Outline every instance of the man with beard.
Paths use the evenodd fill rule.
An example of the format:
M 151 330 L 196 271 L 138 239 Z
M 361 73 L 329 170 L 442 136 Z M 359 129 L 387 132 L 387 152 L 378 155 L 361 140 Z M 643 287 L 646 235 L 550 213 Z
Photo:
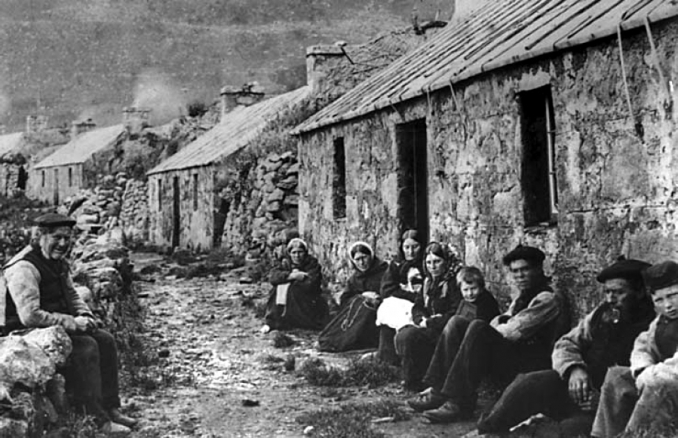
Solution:
M 543 272 L 544 253 L 537 248 L 520 245 L 503 257 L 503 264 L 508 267 L 510 276 L 517 293 L 507 312 L 494 318 L 490 323 L 477 319 L 470 323 L 455 355 L 449 354 L 453 359 L 450 367 L 432 382 L 432 391 L 417 401 L 413 400 L 408 404 L 414 409 L 421 412 L 431 423 L 449 423 L 469 417 L 474 411 L 477 399 L 477 390 L 483 379 L 491 379 L 502 384 L 509 383 L 518 373 L 550 368 L 550 356 L 555 340 L 569 328 L 569 315 L 566 309 L 566 301 L 562 294 L 549 287 L 549 279 Z
M 608 368 L 617 365 L 628 365 L 634 341 L 639 334 L 646 329 L 654 317 L 653 303 L 645 292 L 641 272 L 650 265 L 642 261 L 621 259 L 612 265 L 602 270 L 596 280 L 603 284 L 604 302 L 599 305 L 574 328 L 556 342 L 552 356 L 553 369 L 519 375 L 507 388 L 489 413 L 481 418 L 478 424 L 478 433 L 503 433 L 533 415 L 540 413 L 560 422 L 561 436 L 589 436 L 594 418 L 601 387 Z
M 70 365 L 64 370 L 67 386 L 73 390 L 78 402 L 84 406 L 88 414 L 94 416 L 104 433 L 127 433 L 137 421 L 122 414 L 119 409 L 117 350 L 115 340 L 111 334 L 99 328 L 100 322 L 96 320 L 90 309 L 75 290 L 70 274 L 69 265 L 65 259 L 70 247 L 75 220 L 61 214 L 49 213 L 37 218 L 32 242 L 2 268 L 7 291 L 0 303 L 0 335 L 19 329 L 62 326 L 71 338 L 73 349 L 69 359 Z

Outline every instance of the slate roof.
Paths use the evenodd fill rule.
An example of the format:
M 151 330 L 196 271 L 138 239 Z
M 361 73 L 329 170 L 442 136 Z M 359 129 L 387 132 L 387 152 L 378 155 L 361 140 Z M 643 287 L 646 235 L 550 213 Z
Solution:
M 23 134 L 24 133 L 20 132 L 15 133 L 0 135 L 0 157 L 7 153 L 11 152 L 18 148 L 22 144 L 23 140 Z
M 102 128 L 94 129 L 81 134 L 64 145 L 48 156 L 37 164 L 34 169 L 84 163 L 88 159 L 95 153 L 108 147 L 114 144 L 125 131 L 124 125 L 120 124 Z
M 352 119 L 449 86 L 465 79 L 518 62 L 617 34 L 618 25 L 622 31 L 644 26 L 646 16 L 651 23 L 678 15 L 678 0 L 502 0 L 488 2 L 468 15 L 451 22 L 432 39 L 394 62 L 387 68 L 364 82 L 296 127 L 292 133 L 307 132 L 325 126 Z
M 210 130 L 149 171 L 148 175 L 164 172 L 210 165 L 216 161 L 237 151 L 246 146 L 283 110 L 299 103 L 310 94 L 310 87 L 305 86 L 296 90 L 264 100 L 256 104 L 244 107 L 240 106 L 225 115 L 219 123 Z

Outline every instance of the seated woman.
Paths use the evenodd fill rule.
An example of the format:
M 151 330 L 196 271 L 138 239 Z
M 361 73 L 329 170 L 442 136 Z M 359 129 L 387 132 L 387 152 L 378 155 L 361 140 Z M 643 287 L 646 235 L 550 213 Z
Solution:
M 359 241 L 351 245 L 348 251 L 348 256 L 354 270 L 346 285 L 344 292 L 340 296 L 340 311 L 319 335 L 319 349 L 323 351 L 346 351 L 356 349 L 377 347 L 378 335 L 375 323 L 376 317 L 376 310 L 379 300 L 378 292 L 383 275 L 389 265 L 376 257 L 372 248 L 369 244 Z
M 381 301 L 391 297 L 404 299 L 413 303 L 421 288 L 420 282 L 423 277 L 422 266 L 422 243 L 416 230 L 407 230 L 402 235 L 399 248 L 400 252 L 399 257 L 391 262 L 383 276 L 380 288 Z M 384 324 L 379 326 L 379 344 L 375 359 L 394 365 L 398 364 L 399 360 L 394 347 L 395 328 Z M 380 313 L 385 313 L 384 309 L 380 309 Z M 397 318 L 401 315 L 391 315 Z
M 406 389 L 417 391 L 421 390 L 422 380 L 434 352 L 439 336 L 449 319 L 454 315 L 462 300 L 462 296 L 456 283 L 455 274 L 455 266 L 459 261 L 443 245 L 437 242 L 432 242 L 425 249 L 425 278 L 422 294 L 417 297 L 412 312 L 414 325 L 408 325 L 398 330 L 395 339 L 396 349 L 401 359 Z
M 273 286 L 267 305 L 265 318 L 266 323 L 259 331 L 266 333 L 273 329 L 303 328 L 318 330 L 323 328 L 326 322 L 329 310 L 327 303 L 321 295 L 321 267 L 316 258 L 308 254 L 308 247 L 305 241 L 299 238 L 293 238 L 288 244 L 286 250 L 287 254 L 278 267 L 271 270 L 269 274 L 269 280 Z

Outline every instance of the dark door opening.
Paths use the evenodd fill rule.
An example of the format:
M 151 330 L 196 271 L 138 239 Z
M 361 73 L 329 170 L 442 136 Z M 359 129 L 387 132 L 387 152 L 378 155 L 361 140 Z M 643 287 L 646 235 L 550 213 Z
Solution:
M 23 166 L 22 165 L 19 169 L 17 188 L 21 190 L 25 190 L 28 178 L 28 174 Z
M 180 213 L 180 184 L 179 177 L 174 176 L 173 181 L 173 206 L 172 239 L 172 248 L 179 247 L 180 243 L 181 222 Z
M 54 169 L 54 177 L 53 198 L 53 204 L 55 205 L 59 205 L 59 178 L 58 169 Z
M 400 223 L 400 231 L 402 232 L 407 229 L 417 229 L 423 241 L 428 241 L 429 237 L 428 195 L 427 174 L 427 143 L 426 120 L 421 119 L 396 126 L 396 138 L 398 150 L 398 216 Z

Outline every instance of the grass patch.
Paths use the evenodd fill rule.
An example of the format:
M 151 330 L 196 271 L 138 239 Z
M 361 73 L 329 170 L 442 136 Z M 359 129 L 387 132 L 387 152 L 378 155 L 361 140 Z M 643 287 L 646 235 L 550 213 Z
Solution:
M 325 408 L 303 414 L 296 418 L 297 422 L 305 426 L 314 426 L 312 436 L 316 437 L 337 438 L 382 438 L 386 436 L 382 433 L 372 429 L 372 421 L 379 418 L 392 418 L 392 421 L 401 421 L 409 419 L 409 415 L 398 403 L 391 401 L 379 401 L 372 403 L 350 403 L 338 408 Z
M 367 386 L 371 388 L 382 386 L 388 383 L 400 380 L 400 373 L 398 369 L 394 367 L 379 361 L 360 361 L 355 359 L 350 362 L 348 368 L 344 370 L 329 366 L 323 361 L 319 359 L 312 359 L 305 362 L 300 369 L 300 374 L 311 384 L 315 386 L 330 386 L 334 387 L 349 386 Z
M 98 429 L 94 419 L 95 417 L 72 413 L 67 414 L 69 415 L 60 416 L 56 428 L 48 432 L 47 436 L 55 438 L 96 438 Z

